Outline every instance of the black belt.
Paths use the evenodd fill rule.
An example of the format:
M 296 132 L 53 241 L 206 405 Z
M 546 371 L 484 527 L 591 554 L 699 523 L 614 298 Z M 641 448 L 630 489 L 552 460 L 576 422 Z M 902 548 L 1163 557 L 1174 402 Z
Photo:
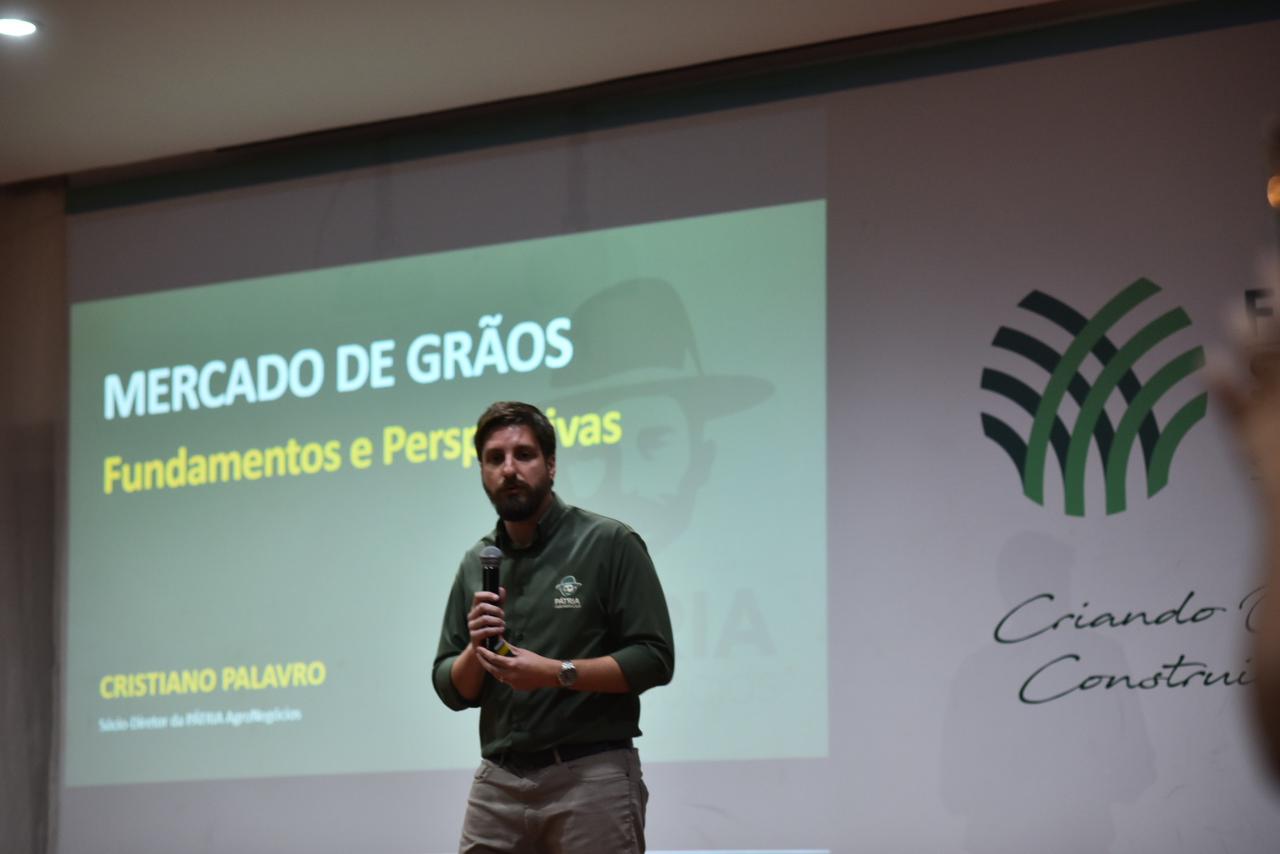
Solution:
M 536 751 L 504 751 L 494 755 L 490 760 L 496 764 L 513 771 L 523 771 L 541 769 L 560 762 L 565 762 L 583 758 L 608 751 L 633 748 L 632 739 L 624 739 L 561 745 L 557 747 Z

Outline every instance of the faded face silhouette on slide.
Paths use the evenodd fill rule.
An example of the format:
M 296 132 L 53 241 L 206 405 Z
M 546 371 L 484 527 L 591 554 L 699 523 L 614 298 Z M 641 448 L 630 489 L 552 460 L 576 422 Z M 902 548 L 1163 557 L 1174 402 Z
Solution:
M 751 408 L 773 395 L 773 384 L 759 377 L 707 374 L 703 369 L 688 312 L 672 286 L 662 279 L 633 279 L 618 283 L 586 299 L 571 316 L 575 350 L 573 363 L 553 375 L 548 414 L 565 420 L 578 413 L 616 411 L 622 413 L 622 435 L 618 443 L 572 447 L 563 428 L 558 436 L 563 447 L 572 449 L 573 463 L 563 468 L 560 479 L 571 501 L 625 521 L 638 529 L 652 550 L 673 543 L 688 528 L 699 493 L 708 482 L 715 466 L 716 446 L 704 433 L 708 422 Z

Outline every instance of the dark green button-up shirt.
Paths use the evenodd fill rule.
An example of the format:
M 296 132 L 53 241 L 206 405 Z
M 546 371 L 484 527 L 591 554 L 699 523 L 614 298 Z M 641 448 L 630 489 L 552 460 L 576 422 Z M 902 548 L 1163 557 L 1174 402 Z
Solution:
M 640 692 L 671 681 L 674 665 L 674 645 L 666 602 L 654 567 L 641 537 L 621 522 L 566 505 L 555 495 L 539 524 L 536 540 L 527 548 L 519 549 L 508 539 L 502 521 L 464 555 L 447 603 L 433 674 L 434 688 L 445 704 L 456 710 L 479 704 L 481 753 L 487 758 L 508 750 L 531 751 L 567 744 L 628 738 L 639 735 Z M 469 643 L 467 620 L 475 592 L 483 587 L 478 553 L 487 545 L 497 545 L 504 553 L 500 581 L 507 591 L 505 607 L 506 638 L 515 645 L 552 659 L 585 659 L 608 655 L 616 659 L 632 691 L 622 694 L 593 693 L 557 688 L 516 691 L 486 675 L 478 701 L 470 702 L 459 693 L 450 676 L 453 662 Z

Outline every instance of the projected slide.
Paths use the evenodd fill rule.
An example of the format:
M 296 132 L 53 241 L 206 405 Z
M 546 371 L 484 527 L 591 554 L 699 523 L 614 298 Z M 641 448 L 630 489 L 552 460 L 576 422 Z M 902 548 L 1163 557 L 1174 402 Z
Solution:
M 475 712 L 449 712 L 434 695 L 429 679 L 443 607 L 460 556 L 496 519 L 482 492 L 471 437 L 476 416 L 495 399 L 524 399 L 544 407 L 559 432 L 558 491 L 566 501 L 629 522 L 648 542 L 670 602 L 678 645 L 675 681 L 644 696 L 641 725 L 647 762 L 825 756 L 826 750 L 825 203 L 815 201 L 77 304 L 73 309 L 66 779 L 69 785 L 463 768 L 479 759 Z

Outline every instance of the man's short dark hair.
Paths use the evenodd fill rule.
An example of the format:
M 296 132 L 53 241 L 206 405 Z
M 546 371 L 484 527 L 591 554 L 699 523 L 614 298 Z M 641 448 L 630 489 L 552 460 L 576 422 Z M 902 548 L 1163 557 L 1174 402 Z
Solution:
M 556 443 L 555 430 L 545 415 L 536 407 L 527 403 L 512 401 L 499 401 L 490 405 L 480 417 L 477 422 L 474 440 L 475 449 L 478 457 L 482 455 L 483 448 L 489 437 L 495 430 L 510 426 L 528 426 L 533 433 L 545 458 L 550 460 L 556 457 Z

